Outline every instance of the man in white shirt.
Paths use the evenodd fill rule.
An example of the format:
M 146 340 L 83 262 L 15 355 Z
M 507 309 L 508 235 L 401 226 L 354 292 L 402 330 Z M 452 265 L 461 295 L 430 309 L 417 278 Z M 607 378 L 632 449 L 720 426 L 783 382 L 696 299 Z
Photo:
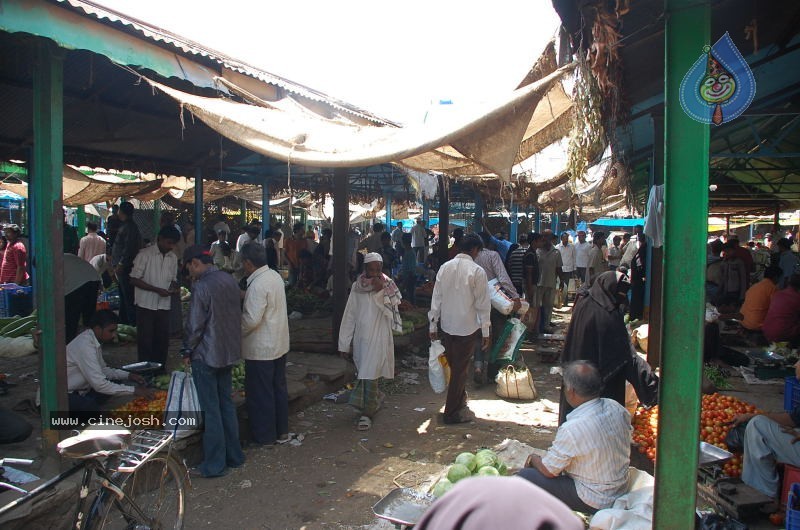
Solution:
M 400 253 L 403 251 L 402 246 L 403 226 L 402 222 L 397 222 L 396 227 L 391 233 L 391 238 L 394 249 Z
M 636 238 L 632 238 L 629 234 L 625 234 L 629 237 L 629 240 L 625 247 L 619 266 L 623 266 L 630 270 L 633 259 L 639 247 L 639 243 L 644 238 L 642 226 L 635 226 Z
M 486 272 L 473 261 L 483 246 L 481 239 L 476 234 L 467 234 L 460 243 L 461 253 L 441 266 L 437 274 L 429 314 L 429 332 L 431 340 L 437 340 L 439 327 L 442 332 L 442 343 L 445 348 L 445 355 L 451 370 L 451 378 L 449 382 L 443 421 L 446 425 L 473 421 L 467 407 L 465 386 L 470 359 L 479 342 L 483 351 L 489 350 L 490 342 L 490 300 L 488 294 Z
M 558 498 L 573 510 L 588 513 L 609 507 L 627 490 L 630 461 L 631 427 L 630 416 L 626 409 L 614 400 L 600 397 L 603 387 L 602 379 L 597 368 L 587 361 L 576 361 L 566 365 L 563 370 L 563 387 L 567 401 L 574 409 L 559 428 L 554 442 L 543 457 L 533 452 L 528 458 L 525 467 L 518 474 Z
M 136 308 L 138 360 L 157 362 L 165 365 L 169 346 L 171 295 L 178 290 L 177 277 L 178 259 L 172 251 L 181 235 L 173 226 L 166 226 L 159 231 L 156 244 L 141 250 L 134 260 L 133 268 L 130 274 L 131 283 L 135 289 L 134 295 Z
M 562 263 L 562 271 L 560 277 L 560 288 L 562 299 L 566 302 L 567 299 L 566 294 L 569 284 L 569 280 L 574 277 L 576 265 L 576 250 L 575 246 L 569 243 L 570 236 L 568 232 L 563 232 L 560 237 L 561 241 L 555 248 L 561 253 Z
M 589 256 L 584 279 L 585 282 L 589 282 L 598 275 L 608 270 L 607 262 L 604 260 L 603 247 L 605 240 L 605 234 L 602 232 L 595 232 L 593 235 L 593 243 L 589 252 Z
M 284 282 L 281 276 L 268 266 L 266 249 L 261 245 L 251 242 L 243 247 L 241 257 L 244 271 L 247 276 L 247 288 L 244 295 L 241 327 L 242 333 L 242 356 L 245 361 L 245 389 L 251 434 L 255 443 L 268 445 L 288 440 L 288 394 L 286 378 L 286 354 L 289 350 L 289 330 Z
M 412 248 L 417 255 L 417 262 L 424 264 L 427 256 L 427 239 L 428 237 L 425 225 L 425 221 L 422 217 L 416 218 L 416 224 L 412 227 L 410 232 L 412 237 Z
M 585 277 L 589 259 L 589 255 L 592 245 L 586 239 L 586 232 L 580 229 L 577 233 L 578 242 L 574 244 L 575 250 L 575 266 L 577 278 L 582 282 Z
M 78 257 L 88 262 L 95 256 L 106 253 L 107 240 L 97 234 L 98 226 L 92 222 L 86 223 L 87 235 L 82 238 L 79 243 Z
M 65 303 L 65 339 L 68 344 L 76 337 L 79 323 L 82 317 L 84 326 L 88 326 L 90 320 L 95 311 L 101 279 L 95 269 L 86 261 L 73 254 L 64 253 L 63 272 Z
M 139 397 L 152 397 L 152 391 L 144 386 L 145 380 L 137 374 L 107 367 L 103 358 L 101 343 L 111 342 L 115 336 L 119 319 L 110 309 L 95 312 L 90 321 L 89 327 L 68 344 L 66 350 L 66 367 L 69 408 L 71 412 L 98 411 L 100 406 L 113 395 L 135 395 Z M 129 380 L 138 386 L 116 383 L 111 380 Z
M 101 279 L 104 288 L 108 288 L 112 283 L 115 276 L 114 273 L 114 268 L 112 264 L 112 257 L 109 249 L 104 253 L 96 256 L 89 260 L 89 264 L 96 270 Z

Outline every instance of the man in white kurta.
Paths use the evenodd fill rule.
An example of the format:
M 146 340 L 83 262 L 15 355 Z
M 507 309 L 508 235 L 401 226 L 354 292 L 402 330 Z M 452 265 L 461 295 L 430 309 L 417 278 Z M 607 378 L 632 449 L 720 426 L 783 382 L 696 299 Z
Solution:
M 340 327 L 338 348 L 342 356 L 346 358 L 350 356 L 349 351 L 352 343 L 352 355 L 356 366 L 358 379 L 350 397 L 350 404 L 359 409 L 358 430 L 370 429 L 374 415 L 380 407 L 384 397 L 378 388 L 378 379 L 382 377 L 391 379 L 394 375 L 394 349 L 392 329 L 402 329 L 398 308 L 401 297 L 399 291 L 393 281 L 382 273 L 382 257 L 376 253 L 368 253 L 364 260 L 365 272 L 356 279 L 351 290 Z

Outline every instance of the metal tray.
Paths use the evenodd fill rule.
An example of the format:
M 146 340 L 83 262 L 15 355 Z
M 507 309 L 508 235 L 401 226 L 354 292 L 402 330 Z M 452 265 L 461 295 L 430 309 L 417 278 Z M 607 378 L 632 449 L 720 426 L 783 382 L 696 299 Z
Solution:
M 121 368 L 126 371 L 135 372 L 144 372 L 157 370 L 162 367 L 162 363 L 152 362 L 139 362 L 126 365 Z
M 412 526 L 416 524 L 428 508 L 436 499 L 434 496 L 416 491 L 410 488 L 396 488 L 390 492 L 380 500 L 373 506 L 373 512 L 377 517 L 388 520 L 396 525 Z
M 720 463 L 733 457 L 733 454 L 727 451 L 706 442 L 700 442 L 699 453 L 699 466 L 705 466 Z

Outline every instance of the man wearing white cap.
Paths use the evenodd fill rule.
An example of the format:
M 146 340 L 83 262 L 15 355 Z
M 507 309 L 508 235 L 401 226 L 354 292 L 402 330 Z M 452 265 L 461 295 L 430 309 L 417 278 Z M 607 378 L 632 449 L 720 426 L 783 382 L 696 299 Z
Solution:
M 357 382 L 351 393 L 349 403 L 359 410 L 357 430 L 368 430 L 371 426 L 374 415 L 380 407 L 384 397 L 378 388 L 378 378 L 394 378 L 394 350 L 392 330 L 402 331 L 402 322 L 398 308 L 402 297 L 394 281 L 382 273 L 382 256 L 377 253 L 368 253 L 364 259 L 364 272 L 353 283 L 340 327 L 338 348 L 341 356 L 348 359 L 352 343 L 352 354 L 357 370 Z

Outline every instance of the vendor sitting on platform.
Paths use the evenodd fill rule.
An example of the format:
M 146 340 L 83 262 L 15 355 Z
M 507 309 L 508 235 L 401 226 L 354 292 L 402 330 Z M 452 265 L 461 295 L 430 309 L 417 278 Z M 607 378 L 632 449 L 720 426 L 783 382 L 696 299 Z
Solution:
M 563 366 L 563 386 L 566 399 L 574 410 L 567 415 L 566 422 L 559 427 L 554 442 L 543 457 L 534 453 L 529 456 L 524 467 L 518 474 L 558 498 L 573 510 L 588 513 L 610 507 L 618 497 L 626 493 L 630 466 L 631 418 L 626 409 L 614 400 L 600 397 L 603 390 L 603 384 L 598 368 L 586 361 L 575 361 Z
M 764 279 L 750 287 L 746 293 L 744 302 L 740 309 L 740 317 L 742 327 L 750 331 L 760 331 L 769 309 L 771 296 L 777 291 L 777 283 L 780 279 L 782 273 L 780 267 L 770 266 L 765 269 L 764 274 Z
M 760 414 L 739 414 L 733 417 L 733 424 L 738 425 L 747 421 L 744 443 L 744 453 L 742 478 L 743 482 L 777 501 L 780 488 L 780 480 L 777 468 L 777 462 L 800 466 L 800 433 L 796 430 L 800 425 L 800 407 L 794 407 L 792 411 Z M 795 374 L 800 379 L 800 361 L 795 366 Z
M 141 397 L 152 398 L 153 392 L 144 386 L 145 382 L 141 375 L 107 367 L 103 358 L 101 343 L 111 342 L 116 335 L 119 319 L 112 311 L 102 310 L 94 313 L 89 323 L 89 327 L 68 344 L 66 350 L 66 365 L 69 408 L 71 412 L 97 411 L 113 395 L 134 395 Z M 111 380 L 131 380 L 136 386 L 115 383 Z
M 771 298 L 769 308 L 763 323 L 762 330 L 767 341 L 774 342 L 788 341 L 793 347 L 797 347 L 800 342 L 800 274 L 794 273 L 789 279 L 786 287 L 775 292 Z

